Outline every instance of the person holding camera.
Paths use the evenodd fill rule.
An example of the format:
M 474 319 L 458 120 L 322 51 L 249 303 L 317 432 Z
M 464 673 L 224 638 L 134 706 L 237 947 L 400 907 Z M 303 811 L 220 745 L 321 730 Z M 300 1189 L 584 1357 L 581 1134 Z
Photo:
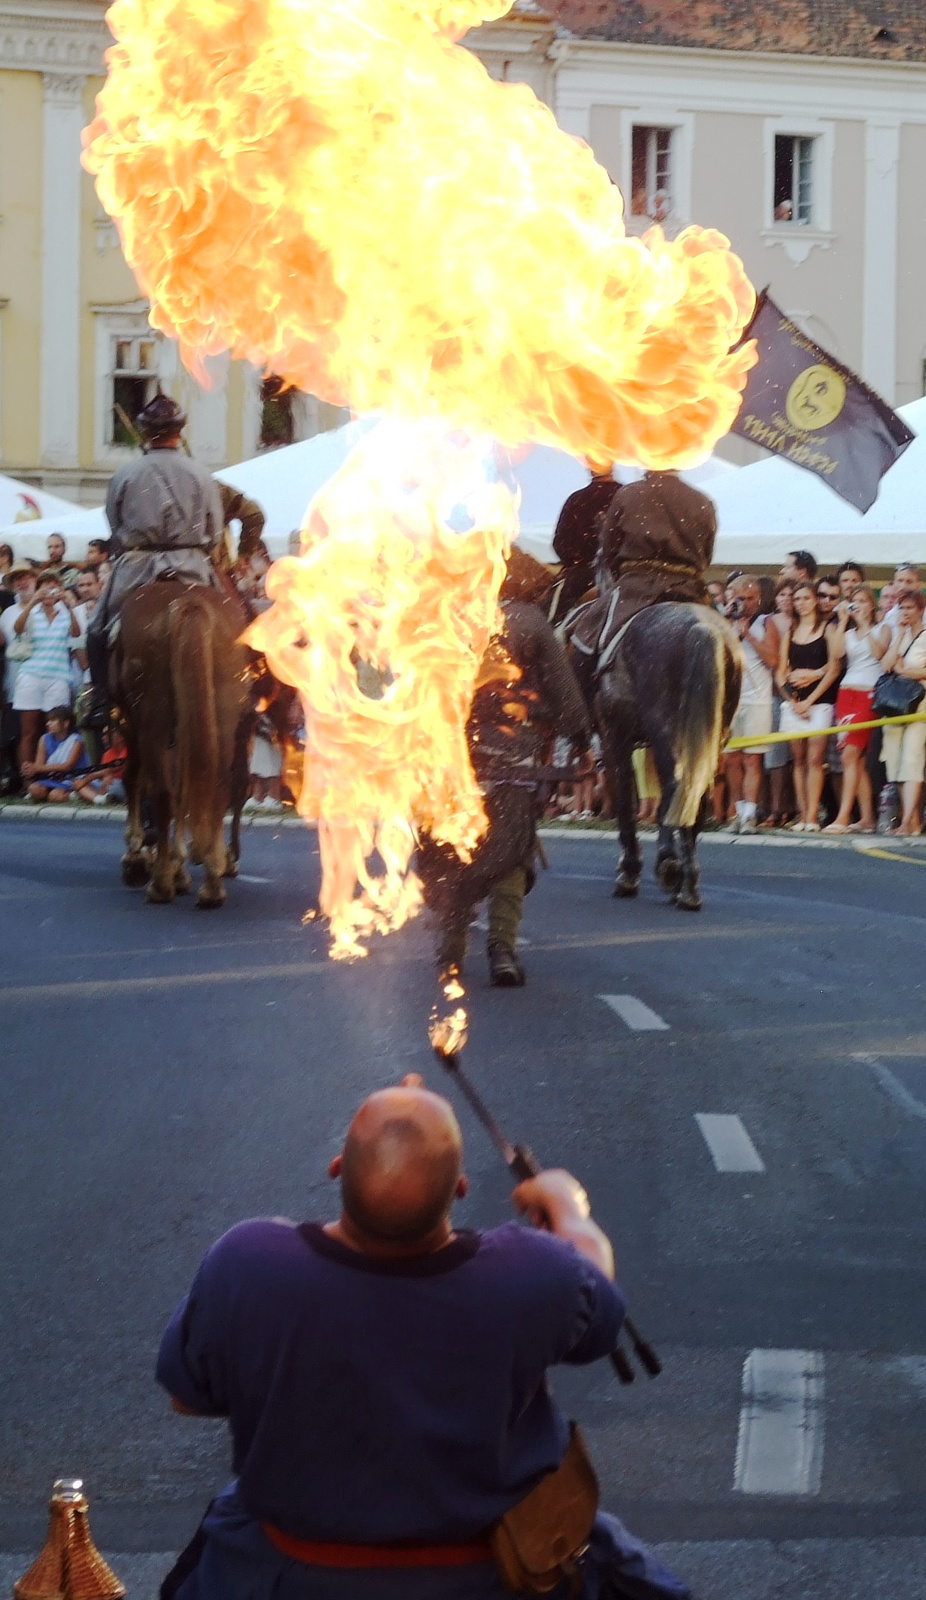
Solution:
M 891 642 L 891 628 L 876 620 L 877 603 L 873 591 L 864 585 L 856 585 L 849 600 L 843 600 L 836 606 L 836 625 L 832 632 L 833 655 L 846 665 L 835 702 L 835 721 L 847 730 L 838 735 L 843 767 L 841 802 L 837 816 L 823 831 L 830 833 L 843 833 L 850 830 L 873 833 L 876 827 L 872 786 L 865 759 L 872 731 L 866 728 L 856 729 L 852 725 L 871 720 L 875 684 L 882 671 L 882 660 Z M 856 799 L 859 806 L 859 822 L 852 826 L 850 819 Z
M 19 758 L 21 768 L 34 760 L 44 714 L 59 706 L 71 704 L 70 665 L 71 640 L 80 637 L 81 629 L 75 610 L 76 598 L 62 583 L 57 572 L 45 571 L 39 574 L 34 594 L 21 609 L 14 624 L 14 633 L 18 639 L 27 634 L 31 647 L 30 654 L 18 670 L 12 708 L 20 713 L 21 727 Z
M 780 636 L 771 615 L 761 615 L 761 589 L 758 579 L 743 575 L 733 581 L 732 595 L 723 612 L 739 637 L 743 652 L 743 669 L 740 699 L 731 727 L 731 738 L 745 737 L 760 739 L 772 732 L 773 710 L 773 672 L 779 658 Z M 763 757 L 768 747 L 758 743 L 747 749 L 725 752 L 724 773 L 728 786 L 730 804 L 736 813 L 728 826 L 728 832 L 753 833 L 757 831 L 756 814 L 763 776 Z
M 882 753 L 889 783 L 900 785 L 903 811 L 901 822 L 894 832 L 904 836 L 921 834 L 920 802 L 926 758 L 926 723 L 889 723 L 883 730 Z M 883 671 L 920 682 L 926 681 L 926 628 L 923 623 L 926 599 L 920 589 L 912 589 L 903 593 L 898 603 L 899 628 L 883 658 Z

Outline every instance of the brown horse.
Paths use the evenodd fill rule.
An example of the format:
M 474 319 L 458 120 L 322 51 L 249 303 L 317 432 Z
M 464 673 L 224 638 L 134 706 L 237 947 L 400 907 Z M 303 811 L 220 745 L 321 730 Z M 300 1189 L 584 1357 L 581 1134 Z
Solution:
M 125 717 L 127 752 L 125 777 L 128 811 L 122 880 L 133 887 L 149 879 L 147 899 L 162 904 L 189 890 L 186 853 L 206 870 L 196 903 L 201 908 L 219 907 L 226 898 L 221 876 L 237 872 L 236 856 L 225 849 L 224 814 L 233 797 L 233 770 L 241 764 L 240 731 L 246 724 L 249 652 L 238 640 L 243 620 L 234 600 L 206 587 L 190 588 L 170 578 L 145 586 L 129 596 L 122 610 L 121 629 L 111 660 L 111 694 Z M 156 852 L 152 868 L 145 850 L 141 810 L 143 799 L 148 802 L 156 835 Z M 238 809 L 244 793 L 233 798 Z

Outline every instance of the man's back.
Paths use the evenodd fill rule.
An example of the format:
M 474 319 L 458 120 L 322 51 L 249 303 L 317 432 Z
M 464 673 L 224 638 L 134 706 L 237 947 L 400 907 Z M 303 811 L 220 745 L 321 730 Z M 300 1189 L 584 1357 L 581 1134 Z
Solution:
M 148 454 L 121 467 L 111 479 L 105 510 L 112 531 L 114 555 L 130 550 L 198 549 L 208 553 L 222 533 L 223 519 L 218 486 L 205 467 L 173 449 L 152 449 Z
M 667 563 L 689 564 L 700 571 L 710 565 L 716 528 L 715 509 L 710 499 L 672 473 L 650 473 L 638 482 L 619 488 L 604 522 L 602 537 L 602 557 L 606 566 L 616 571 L 626 561 L 649 561 Z
M 157 1376 L 171 1394 L 195 1411 L 230 1416 L 240 1496 L 252 1516 L 303 1539 L 355 1542 L 464 1539 L 483 1532 L 560 1460 L 566 1443 L 565 1424 L 545 1389 L 544 1372 L 555 1361 L 592 1361 L 614 1347 L 623 1309 L 619 1291 L 568 1243 L 512 1225 L 482 1234 L 463 1231 L 433 1255 L 383 1260 L 354 1251 L 317 1226 L 253 1220 L 232 1230 L 214 1245 L 164 1337 Z

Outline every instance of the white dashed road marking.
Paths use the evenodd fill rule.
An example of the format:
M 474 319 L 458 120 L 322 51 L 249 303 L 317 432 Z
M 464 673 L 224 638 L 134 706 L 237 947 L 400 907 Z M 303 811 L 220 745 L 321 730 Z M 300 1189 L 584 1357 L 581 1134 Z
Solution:
M 753 1349 L 743 1368 L 742 1396 L 733 1488 L 743 1493 L 771 1495 L 812 1495 L 819 1492 L 822 1474 L 823 1447 L 824 1356 L 819 1351 Z
M 632 995 L 604 995 L 599 996 L 624 1022 L 633 1031 L 669 1031 L 669 1024 L 641 1001 Z
M 738 1173 L 749 1172 L 765 1172 L 765 1166 L 742 1121 L 738 1115 L 696 1113 L 695 1119 L 705 1140 L 717 1171 Z
M 852 1058 L 868 1066 L 882 1087 L 898 1106 L 913 1116 L 926 1120 L 926 1104 L 911 1093 L 896 1075 L 875 1056 L 864 1053 L 855 1053 Z

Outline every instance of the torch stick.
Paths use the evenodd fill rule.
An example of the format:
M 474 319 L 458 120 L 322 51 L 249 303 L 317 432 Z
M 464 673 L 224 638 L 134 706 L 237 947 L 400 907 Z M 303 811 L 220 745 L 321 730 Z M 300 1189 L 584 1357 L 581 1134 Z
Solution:
M 460 1011 L 434 1024 L 430 1036 L 435 1055 L 440 1063 L 456 1081 L 464 1097 L 487 1132 L 514 1177 L 520 1182 L 536 1175 L 541 1169 L 530 1148 L 509 1141 L 463 1069 L 459 1052 L 465 1042 L 466 1030 L 465 1012 Z M 625 1313 L 621 1332 L 625 1331 L 642 1366 L 653 1378 L 661 1372 L 662 1364 L 652 1345 L 640 1333 L 632 1319 Z M 626 1351 L 618 1344 L 610 1354 L 610 1358 L 621 1382 L 626 1384 L 634 1382 L 635 1374 Z

